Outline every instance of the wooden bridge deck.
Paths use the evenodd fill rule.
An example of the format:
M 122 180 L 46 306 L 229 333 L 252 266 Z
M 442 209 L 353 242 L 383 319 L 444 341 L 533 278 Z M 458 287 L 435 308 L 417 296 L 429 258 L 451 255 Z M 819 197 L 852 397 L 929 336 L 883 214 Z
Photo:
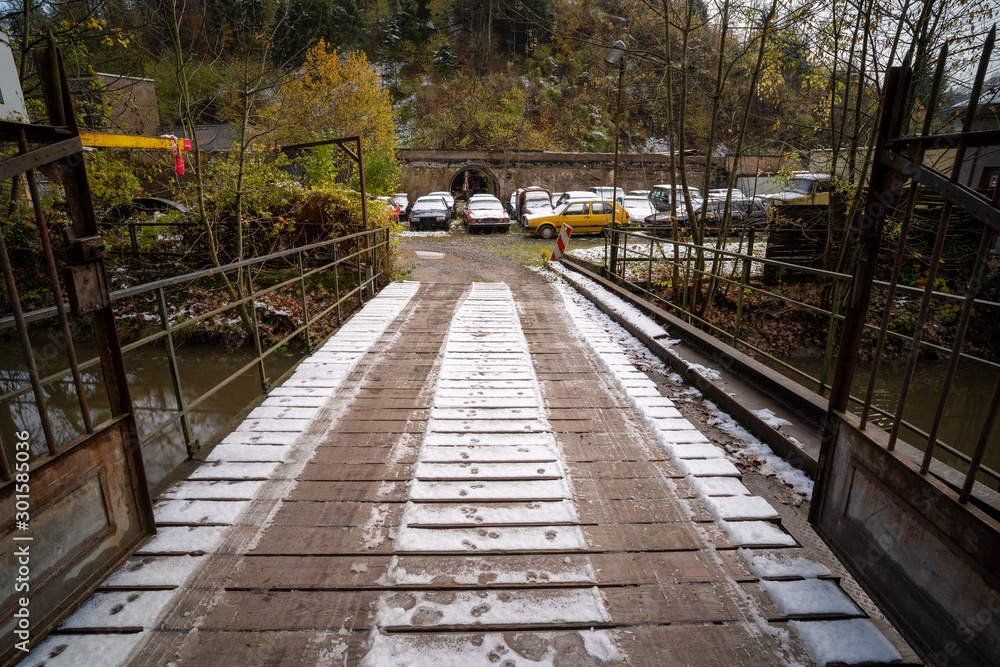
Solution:
M 809 563 L 770 507 L 739 484 L 739 472 L 631 365 L 616 342 L 574 315 L 553 288 L 413 283 L 392 285 L 310 359 L 207 458 L 191 478 L 168 489 L 156 503 L 159 534 L 44 642 L 23 664 L 239 665 L 744 665 L 807 664 L 846 631 L 893 649 L 837 587 L 837 580 L 823 565 Z

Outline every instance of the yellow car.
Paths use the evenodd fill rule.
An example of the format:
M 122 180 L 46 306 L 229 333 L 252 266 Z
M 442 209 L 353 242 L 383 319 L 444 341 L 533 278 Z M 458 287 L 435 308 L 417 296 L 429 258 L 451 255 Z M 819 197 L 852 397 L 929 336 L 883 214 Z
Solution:
M 629 227 L 629 213 L 619 204 L 601 200 L 581 201 L 577 200 L 568 202 L 556 208 L 553 212 L 527 216 L 524 221 L 525 232 L 534 233 L 544 239 L 551 239 L 558 234 L 563 224 L 569 225 L 575 234 L 601 233 L 605 227 L 611 224 L 613 205 L 614 207 L 615 227 Z

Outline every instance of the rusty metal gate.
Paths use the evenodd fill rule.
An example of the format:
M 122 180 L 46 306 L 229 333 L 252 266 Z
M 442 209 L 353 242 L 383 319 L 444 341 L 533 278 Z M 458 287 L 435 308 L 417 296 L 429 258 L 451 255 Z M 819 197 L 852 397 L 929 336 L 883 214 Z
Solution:
M 948 49 L 941 50 L 929 97 L 922 102 L 927 112 L 920 135 L 905 136 L 916 89 L 909 64 L 889 70 L 864 217 L 855 231 L 859 249 L 843 323 L 810 520 L 931 664 L 1000 665 L 1000 502 L 996 472 L 984 465 L 984 456 L 995 455 L 999 445 L 994 429 L 1000 398 L 1000 382 L 994 359 L 982 368 L 982 397 L 989 396 L 985 417 L 970 425 L 974 435 L 964 443 L 942 443 L 938 432 L 945 416 L 964 418 L 950 389 L 960 361 L 977 362 L 967 353 L 966 338 L 974 313 L 975 298 L 988 271 L 997 279 L 996 236 L 1000 228 L 1000 187 L 984 177 L 981 192 L 963 184 L 973 179 L 970 171 L 984 155 L 1000 156 L 1000 124 L 996 123 L 995 102 L 981 100 L 995 40 L 995 27 L 984 47 L 960 132 L 932 134 Z M 912 237 L 915 204 L 929 193 L 942 202 L 901 387 L 885 429 L 872 424 L 873 397 L 897 293 L 908 237 Z M 974 232 L 967 272 L 961 278 L 964 295 L 932 425 L 926 432 L 915 428 L 904 419 L 907 395 L 920 363 L 935 303 L 942 255 L 960 216 Z M 888 217 L 898 223 L 899 238 L 887 291 L 880 288 L 876 304 L 872 290 L 881 238 Z M 875 344 L 867 396 L 854 398 L 850 393 L 862 346 Z M 949 176 L 922 164 L 926 151 L 944 149 L 955 159 Z M 976 127 L 987 114 L 993 127 Z
M 18 154 L 0 161 L 0 181 L 12 183 L 12 198 L 25 178 L 30 195 L 59 331 L 49 332 L 48 356 L 60 356 L 68 362 L 79 407 L 80 434 L 69 435 L 54 429 L 46 405 L 46 389 L 53 377 L 41 377 L 29 325 L 20 306 L 17 278 L 1 231 L 0 254 L 7 303 L 0 303 L 11 315 L 23 355 L 25 385 L 6 392 L 3 398 L 32 394 L 27 409 L 0 428 L 0 579 L 4 585 L 0 606 L 1 664 L 15 662 L 116 565 L 129 555 L 155 529 L 122 355 L 112 309 L 103 257 L 104 245 L 98 234 L 73 104 L 59 53 L 51 39 L 36 55 L 50 126 L 0 122 L 0 140 L 18 146 Z M 77 363 L 67 299 L 72 316 L 93 327 L 111 418 L 93 424 L 91 402 Z M 62 230 L 69 261 L 59 274 L 34 172 L 38 168 L 63 187 L 71 225 Z

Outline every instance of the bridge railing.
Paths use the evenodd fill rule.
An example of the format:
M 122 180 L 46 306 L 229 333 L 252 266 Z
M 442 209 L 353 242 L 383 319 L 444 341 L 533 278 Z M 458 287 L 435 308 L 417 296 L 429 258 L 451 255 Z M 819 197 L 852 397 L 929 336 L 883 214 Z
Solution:
M 653 236 L 641 231 L 611 230 L 605 231 L 604 273 L 656 305 L 723 340 L 731 346 L 779 369 L 821 396 L 827 396 L 831 387 L 837 340 L 844 321 L 844 310 L 852 275 L 786 263 L 743 252 L 741 242 L 730 243 L 722 249 Z M 822 363 L 808 363 L 770 353 L 759 332 L 750 333 L 747 323 L 752 295 L 772 306 L 808 313 L 825 323 Z M 859 414 L 871 414 L 874 421 L 887 427 L 898 420 L 908 439 L 917 442 L 928 439 L 928 430 L 898 414 L 896 410 L 875 404 L 870 393 L 850 394 L 850 409 Z M 877 320 L 864 324 L 870 340 L 874 338 L 881 353 L 888 338 L 903 347 L 915 344 L 931 355 L 950 355 L 953 350 L 922 336 L 915 342 L 911 334 L 882 327 Z M 939 441 L 936 446 L 943 462 L 963 474 L 973 462 L 974 444 Z M 723 303 L 702 311 L 690 308 L 690 294 L 714 279 L 718 281 Z M 958 357 L 1000 378 L 1000 362 L 958 349 Z M 910 298 L 922 296 L 925 290 L 899 284 L 873 280 L 874 289 Z M 781 285 L 768 284 L 760 279 L 763 275 L 780 276 L 786 273 L 796 276 L 795 285 L 815 285 L 811 290 L 780 289 Z M 977 469 L 981 481 L 994 489 L 1000 488 L 1000 471 L 979 461 Z M 930 298 L 942 306 L 964 306 L 966 297 L 930 289 Z M 1000 303 L 978 298 L 970 300 L 970 308 L 1000 317 Z M 775 325 L 774 334 L 785 335 L 781 326 Z M 727 317 L 711 317 L 721 311 L 726 311 Z
M 172 407 L 169 399 L 153 411 L 159 419 L 145 420 L 139 434 L 141 448 L 163 438 L 182 439 L 187 454 L 192 456 L 213 433 L 198 441 L 189 423 L 193 414 L 246 375 L 254 374 L 259 397 L 278 380 L 269 376 L 264 363 L 294 343 L 310 351 L 343 322 L 345 318 L 391 280 L 391 252 L 388 228 L 381 227 L 111 292 L 111 302 L 118 312 L 118 329 L 122 329 L 121 307 L 132 309 L 132 314 L 158 330 L 122 345 L 122 352 L 134 358 L 158 347 L 165 352 L 171 380 Z M 223 377 L 215 377 L 209 390 L 194 393 L 188 390 L 176 348 L 194 334 L 198 327 L 222 319 L 238 327 L 247 327 L 253 354 L 241 356 L 242 363 Z M 46 396 L 57 399 L 77 377 L 87 386 L 100 384 L 99 355 L 40 377 L 28 378 L 29 372 L 10 372 L 0 387 L 0 416 L 28 429 L 50 421 L 51 399 L 41 404 L 31 398 L 35 379 Z M 80 435 L 80 423 L 96 423 L 110 416 L 105 404 L 84 399 L 79 406 L 64 407 L 54 426 L 55 452 Z M 268 341 L 261 331 L 261 321 L 271 294 L 294 298 L 301 313 L 290 330 Z M 225 289 L 216 290 L 222 297 L 217 305 L 196 314 L 178 312 L 181 301 L 191 304 L 191 290 L 207 283 L 217 284 L 225 279 L 231 286 L 241 285 L 234 300 Z M 37 332 L 46 331 L 59 314 L 52 306 L 24 313 L 23 320 Z M 48 355 L 41 339 L 50 339 L 58 346 L 57 337 L 41 335 L 24 353 L 43 363 Z M 0 318 L 0 331 L 15 326 L 14 317 Z M 137 381 L 143 381 L 141 370 L 128 373 Z M 33 452 L 33 459 L 46 456 L 46 451 Z M 241 308 L 246 317 L 245 324 L 239 316 Z M 312 289 L 321 280 L 324 288 Z

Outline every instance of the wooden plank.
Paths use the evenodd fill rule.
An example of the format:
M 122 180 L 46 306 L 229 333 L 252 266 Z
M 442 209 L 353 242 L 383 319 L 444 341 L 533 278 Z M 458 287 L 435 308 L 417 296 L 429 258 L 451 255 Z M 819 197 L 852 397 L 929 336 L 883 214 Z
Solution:
M 602 553 L 589 554 L 589 559 L 596 574 L 598 584 L 602 586 L 630 586 L 647 584 L 717 582 L 731 579 L 744 582 L 756 581 L 755 577 L 750 573 L 740 556 L 733 551 L 720 551 L 713 553 L 705 551 L 676 551 L 672 552 Z
M 267 528 L 256 546 L 250 553 L 254 555 L 314 555 L 387 554 L 392 552 L 392 541 L 389 536 L 393 526 L 383 522 L 371 527 L 343 527 L 337 528 L 310 526 L 271 526 Z
M 693 583 L 607 588 L 601 589 L 607 609 L 616 624 L 634 625 L 656 623 L 707 623 L 742 622 L 751 614 L 741 594 L 748 594 L 758 602 L 763 602 L 763 595 L 755 584 L 716 583 Z
M 396 464 L 374 463 L 316 463 L 309 461 L 298 476 L 298 480 L 321 481 L 362 481 L 401 480 L 408 481 L 412 475 L 412 466 Z
M 426 422 L 420 421 L 396 420 L 398 421 L 376 420 L 348 419 L 341 418 L 336 425 L 336 429 L 341 435 L 354 434 L 362 434 L 367 435 L 383 433 L 388 434 L 413 433 L 423 433 Z
M 321 446 L 344 448 L 365 447 L 383 447 L 395 445 L 405 438 L 419 437 L 419 434 L 405 434 L 398 432 L 364 433 L 344 433 L 337 431 L 331 431 L 325 435 L 319 444 Z
M 384 588 L 379 582 L 386 572 L 391 560 L 390 555 L 368 555 L 364 556 L 244 556 L 234 563 L 229 559 L 213 558 L 199 577 L 199 584 L 207 588 L 298 590 L 309 589 L 380 589 Z
M 272 667 L 278 665 L 312 665 L 329 664 L 332 655 L 346 665 L 358 665 L 367 652 L 367 633 L 358 631 L 340 634 L 338 628 L 327 633 L 274 631 L 240 632 L 205 630 L 178 637 L 175 633 L 155 633 L 136 655 L 131 656 L 131 665 L 183 665 L 187 667 Z
M 625 461 L 669 461 L 669 457 L 663 449 L 657 446 L 640 444 L 632 445 L 616 445 L 612 447 L 603 447 L 590 444 L 562 444 L 561 450 L 566 461 L 572 464 L 582 462 Z M 563 442 L 565 435 L 560 433 L 559 442 Z
M 690 524 L 654 525 L 646 524 L 630 524 L 583 526 L 583 531 L 590 551 L 614 552 L 675 551 L 697 551 L 705 548 L 704 539 L 695 526 L 700 527 L 715 548 L 732 548 L 725 535 L 713 524 Z
M 653 524 L 687 522 L 692 519 L 699 522 L 711 521 L 711 516 L 697 500 L 685 501 L 673 499 L 642 499 L 640 500 L 618 500 L 578 501 L 576 505 L 581 523 L 593 524 L 635 524 L 646 523 Z M 693 513 L 693 517 L 689 517 L 689 513 Z
M 700 667 L 771 667 L 785 662 L 780 657 L 783 652 L 777 639 L 761 632 L 755 624 L 741 621 L 736 623 L 720 625 L 656 625 L 635 627 L 619 634 L 619 646 L 629 657 L 630 664 L 636 667 L 657 667 L 662 665 Z M 808 659 L 801 659 L 801 664 L 809 664 Z
M 348 481 L 332 484 L 328 482 L 303 481 L 298 483 L 285 500 L 292 501 L 344 501 L 367 502 L 399 502 L 405 500 L 407 493 L 407 486 L 405 482 L 386 482 L 382 484 L 371 482 L 358 482 Z
M 643 479 L 625 479 L 603 480 L 583 479 L 573 480 L 576 500 L 654 499 L 663 498 L 676 498 L 676 494 L 665 479 L 647 478 Z
M 199 632 L 216 630 L 239 631 L 336 631 L 342 628 L 349 630 L 367 630 L 371 611 L 378 594 L 373 591 L 212 591 L 211 607 L 197 595 L 184 595 L 158 627 L 163 630 L 184 631 L 197 627 Z
M 574 463 L 568 467 L 569 474 L 575 479 L 587 479 L 600 480 L 678 477 L 682 476 L 674 464 L 668 460 L 644 462 L 626 462 L 612 461 Z
M 398 526 L 401 513 L 401 503 L 318 502 L 296 502 L 283 504 L 273 518 L 269 526 L 330 527 L 353 527 L 363 525 L 374 517 L 378 517 L 380 525 Z
M 335 447 L 325 446 L 320 446 L 315 449 L 315 453 L 309 464 L 330 464 L 334 463 L 355 464 L 368 464 L 385 463 L 394 452 L 394 446 L 367 446 L 349 447 L 339 446 Z M 404 443 L 403 447 L 406 453 L 398 459 L 396 463 L 409 465 L 416 462 L 416 450 L 419 442 L 415 439 L 410 446 Z

